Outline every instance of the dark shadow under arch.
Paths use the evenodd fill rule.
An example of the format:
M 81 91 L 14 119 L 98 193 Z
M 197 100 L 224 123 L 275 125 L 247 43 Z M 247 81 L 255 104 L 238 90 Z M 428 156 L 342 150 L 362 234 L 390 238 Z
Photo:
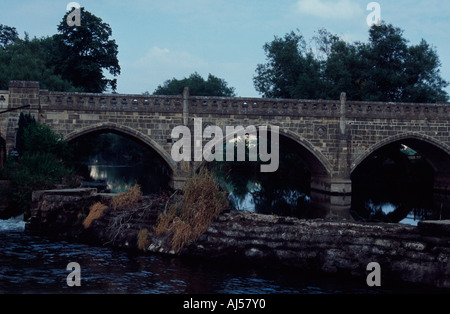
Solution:
M 150 138 L 130 128 L 114 124 L 98 124 L 90 127 L 83 128 L 69 134 L 65 138 L 74 148 L 74 159 L 73 164 L 78 175 L 83 176 L 83 186 L 89 186 L 93 185 L 103 190 L 120 192 L 125 190 L 133 181 L 141 185 L 142 191 L 146 194 L 158 193 L 158 191 L 170 189 L 173 185 L 174 171 L 174 162 L 159 144 Z M 108 143 L 113 143 L 119 147 L 119 151 L 108 149 Z M 114 134 L 120 137 L 108 136 L 89 140 L 90 138 L 104 134 Z M 96 143 L 107 143 L 104 149 L 97 149 Z M 93 156 L 100 156 L 100 162 L 94 161 Z M 110 187 L 106 190 L 106 181 Z
M 66 135 L 66 136 L 63 138 L 69 142 L 76 140 L 76 139 L 90 134 L 113 133 L 130 138 L 150 148 L 156 152 L 166 164 L 173 174 L 176 168 L 176 164 L 169 154 L 165 151 L 163 147 L 154 140 L 138 131 L 126 126 L 113 123 L 102 123 L 82 128 L 81 128 Z
M 280 141 L 283 141 L 283 138 L 290 140 L 292 144 L 296 146 L 300 153 L 299 156 L 300 160 L 306 165 L 313 176 L 324 177 L 331 177 L 331 172 L 332 166 L 322 153 L 312 144 L 306 139 L 288 130 L 283 129 L 279 127 L 279 133 Z M 219 143 L 224 144 L 235 137 L 236 133 L 232 133 L 234 134 L 229 134 L 218 140 Z M 204 161 L 197 164 L 196 168 L 198 169 L 205 166 L 208 162 Z M 273 126 L 269 125 L 268 128 L 268 135 Z M 256 126 L 256 128 L 258 131 L 260 126 Z
M 404 133 L 390 137 L 389 137 L 379 142 L 372 146 L 352 162 L 351 173 L 352 173 L 357 169 L 360 164 L 376 151 L 392 143 L 402 143 L 414 149 L 431 164 L 435 172 L 444 171 L 450 167 L 450 147 L 443 143 L 431 137 L 418 133 Z
M 416 133 L 405 133 L 388 138 L 374 145 L 357 159 L 353 164 L 351 176 L 352 182 L 352 212 L 355 218 L 361 217 L 388 222 L 398 222 L 404 220 L 411 221 L 412 215 L 419 220 L 424 219 L 438 219 L 442 213 L 437 214 L 435 204 L 436 182 L 450 177 L 450 149 L 444 144 L 435 139 Z M 389 213 L 388 207 L 392 208 Z

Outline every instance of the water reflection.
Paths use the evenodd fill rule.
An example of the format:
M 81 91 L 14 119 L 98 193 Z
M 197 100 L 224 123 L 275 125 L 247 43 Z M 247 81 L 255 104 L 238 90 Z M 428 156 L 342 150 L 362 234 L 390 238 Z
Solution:
M 142 164 L 128 165 L 107 165 L 91 164 L 87 166 L 86 164 L 89 175 L 83 185 L 97 188 L 102 192 L 118 193 L 126 191 L 135 184 L 139 184 L 144 194 L 149 194 L 156 193 L 168 188 L 169 184 L 169 178 L 164 168 L 153 165 Z
M 71 143 L 74 153 L 74 167 L 76 171 L 83 179 L 83 186 L 97 188 L 99 192 L 109 192 L 116 193 L 125 191 L 134 184 L 139 184 L 144 194 L 156 193 L 169 188 L 171 175 L 170 171 L 168 167 L 157 153 L 145 145 L 130 138 L 116 134 L 110 133 L 105 133 L 101 134 L 90 134 L 84 137 L 77 139 Z

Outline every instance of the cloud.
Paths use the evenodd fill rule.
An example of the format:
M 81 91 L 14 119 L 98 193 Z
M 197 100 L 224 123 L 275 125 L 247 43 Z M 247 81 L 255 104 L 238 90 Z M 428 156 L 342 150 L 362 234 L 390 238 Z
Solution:
M 153 92 L 156 88 L 167 80 L 174 78 L 179 79 L 186 77 L 195 72 L 204 75 L 210 64 L 203 59 L 184 51 L 177 51 L 166 48 L 162 48 L 154 46 L 133 61 L 121 62 L 121 74 L 118 78 L 118 92 L 123 93 L 141 93 L 145 91 Z
M 326 0 L 299 0 L 296 5 L 298 13 L 317 17 L 327 19 L 346 19 L 355 17 L 360 16 L 364 14 L 364 10 L 358 4 L 353 2 L 350 0 L 340 0 L 336 1 Z
M 172 51 L 167 48 L 161 48 L 157 46 L 154 46 L 140 59 L 134 64 L 140 67 L 144 67 L 150 70 L 161 70 L 165 72 L 172 72 L 173 69 L 176 72 L 184 72 L 187 70 L 193 70 L 195 71 L 205 67 L 208 63 L 198 57 L 192 55 L 187 52 L 181 51 Z

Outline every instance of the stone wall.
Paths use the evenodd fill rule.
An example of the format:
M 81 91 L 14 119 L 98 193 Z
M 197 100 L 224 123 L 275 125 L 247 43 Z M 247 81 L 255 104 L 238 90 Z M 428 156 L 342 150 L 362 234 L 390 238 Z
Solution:
M 371 261 L 381 264 L 382 280 L 386 279 L 450 289 L 450 222 L 421 222 L 418 227 L 401 224 L 386 224 L 358 223 L 351 221 L 337 221 L 320 219 L 312 220 L 301 220 L 294 218 L 263 215 L 242 211 L 224 211 L 219 217 L 198 240 L 182 249 L 179 255 L 213 259 L 217 261 L 229 260 L 237 263 L 245 261 L 277 266 L 298 268 L 326 273 L 341 273 L 365 278 L 367 274 L 366 267 Z M 153 232 L 159 209 L 164 208 L 149 197 L 127 211 L 109 208 L 86 229 L 82 224 L 83 220 L 89 212 L 89 208 L 94 202 L 105 201 L 108 196 L 97 194 L 91 189 L 79 189 L 75 190 L 43 191 L 34 193 L 30 221 L 27 225 L 27 231 L 37 235 L 53 236 L 100 245 L 106 244 L 117 247 L 132 249 L 137 249 L 138 233 L 144 229 L 148 229 L 148 235 L 145 252 L 176 254 L 170 248 L 170 238 L 166 236 L 155 236 Z

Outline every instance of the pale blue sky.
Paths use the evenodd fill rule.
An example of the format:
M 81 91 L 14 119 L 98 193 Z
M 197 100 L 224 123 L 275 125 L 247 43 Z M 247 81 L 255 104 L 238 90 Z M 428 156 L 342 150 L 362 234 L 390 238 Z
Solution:
M 322 27 L 351 41 L 366 41 L 368 37 L 368 27 L 366 23 L 368 0 L 174 0 L 79 0 L 78 3 L 110 25 L 119 48 L 119 62 L 123 72 L 118 78 L 118 93 L 133 93 L 152 92 L 167 79 L 185 77 L 196 71 L 205 77 L 210 73 L 226 80 L 236 91 L 239 96 L 246 97 L 260 96 L 253 87 L 253 78 L 257 64 L 266 61 L 262 45 L 297 28 L 309 41 L 317 29 Z M 450 81 L 450 1 L 427 1 L 385 0 L 380 2 L 382 19 L 405 30 L 404 35 L 412 44 L 417 44 L 423 38 L 436 48 L 442 62 L 441 73 L 444 79 Z M 0 0 L 1 14 L 0 23 L 16 27 L 22 38 L 25 31 L 37 37 L 55 34 L 57 25 L 65 14 L 67 4 L 72 1 L 62 0 Z

